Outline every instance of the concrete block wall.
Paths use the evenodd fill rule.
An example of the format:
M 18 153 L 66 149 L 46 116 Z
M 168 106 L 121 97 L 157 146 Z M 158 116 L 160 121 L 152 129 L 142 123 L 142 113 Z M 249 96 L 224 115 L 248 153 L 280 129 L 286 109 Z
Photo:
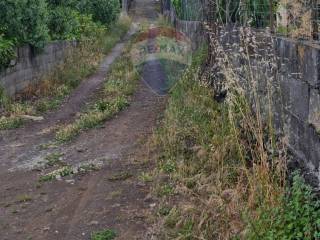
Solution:
M 290 151 L 296 163 L 303 168 L 311 181 L 320 187 L 320 46 L 311 42 L 301 41 L 275 36 L 261 32 L 254 32 L 255 40 L 257 44 L 256 48 L 252 51 L 250 58 L 253 74 L 258 86 L 258 93 L 264 116 L 269 110 L 267 105 L 268 101 L 268 95 L 267 86 L 271 81 L 272 105 L 272 111 L 276 129 L 278 134 L 286 137 Z M 233 69 L 242 69 L 237 71 L 238 78 L 243 80 L 244 87 L 247 80 L 245 71 L 243 66 L 247 65 L 246 60 L 239 51 L 241 44 L 239 30 L 231 29 L 222 29 L 219 40 L 225 51 L 229 56 Z M 245 89 L 250 97 L 250 89 Z
M 40 80 L 43 76 L 51 72 L 54 68 L 58 64 L 62 63 L 68 51 L 73 48 L 76 44 L 76 42 L 60 41 L 47 44 L 43 49 L 36 53 L 33 48 L 28 46 L 21 47 L 17 49 L 17 58 L 14 63 L 10 67 L 0 72 L 0 85 L 5 91 L 9 96 L 13 96 L 23 90 L 31 84 L 33 84 Z

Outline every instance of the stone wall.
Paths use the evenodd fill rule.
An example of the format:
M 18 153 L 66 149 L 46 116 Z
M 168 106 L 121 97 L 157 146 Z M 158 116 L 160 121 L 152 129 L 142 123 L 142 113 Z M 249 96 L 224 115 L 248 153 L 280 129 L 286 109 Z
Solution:
M 9 96 L 13 96 L 19 92 L 23 90 L 31 84 L 33 84 L 40 80 L 46 74 L 50 73 L 57 64 L 62 63 L 66 55 L 68 49 L 73 49 L 71 48 L 77 44 L 74 42 L 62 41 L 58 41 L 46 45 L 43 50 L 35 50 L 29 46 L 25 46 L 17 49 L 17 59 L 12 62 L 11 66 L 4 70 L 0 72 L 0 85 L 5 91 Z
M 254 41 L 253 48 L 249 49 L 251 70 L 253 75 L 257 83 L 257 92 L 262 110 L 262 115 L 266 118 L 268 113 L 272 112 L 276 132 L 278 136 L 282 136 L 286 139 L 289 150 L 293 158 L 292 161 L 296 167 L 302 168 L 309 182 L 320 187 L 320 45 L 306 41 L 295 40 L 272 35 L 266 32 L 256 31 L 251 29 L 248 35 Z M 221 30 L 219 40 L 224 52 L 226 53 L 231 61 L 232 67 L 240 80 L 244 88 L 248 98 L 252 100 L 252 92 L 247 81 L 246 77 L 248 73 L 244 66 L 248 66 L 248 58 L 243 56 L 241 45 L 243 40 L 240 39 L 240 28 L 229 27 Z M 184 32 L 197 46 L 206 41 L 201 22 L 183 21 L 178 19 L 173 8 L 170 3 L 170 0 L 162 0 L 162 7 L 163 13 L 178 30 Z M 271 110 L 268 105 L 270 99 L 271 101 Z
M 301 41 L 275 36 L 262 32 L 256 32 L 250 35 L 255 36 L 254 39 L 256 46 L 249 50 L 252 75 L 257 84 L 257 91 L 262 109 L 262 113 L 265 117 L 270 110 L 268 103 L 271 95 L 271 110 L 278 135 L 285 136 L 289 149 L 292 154 L 294 162 L 299 164 L 295 167 L 304 168 L 310 181 L 320 186 L 320 90 L 320 46 L 316 44 L 306 41 Z M 235 71 L 238 78 L 242 80 L 242 83 L 249 98 L 252 97 L 252 90 L 246 83 L 248 74 L 244 66 L 248 66 L 248 58 L 244 57 L 240 51 L 241 47 L 240 34 L 238 29 L 223 29 L 220 34 L 220 44 L 231 61 L 232 67 Z
M 203 26 L 202 22 L 198 21 L 188 21 L 179 19 L 174 8 L 171 3 L 171 0 L 162 0 L 161 5 L 163 15 L 167 18 L 172 25 L 179 31 L 184 33 L 192 42 L 192 47 L 194 50 L 198 48 L 205 40 L 205 35 L 203 30 Z

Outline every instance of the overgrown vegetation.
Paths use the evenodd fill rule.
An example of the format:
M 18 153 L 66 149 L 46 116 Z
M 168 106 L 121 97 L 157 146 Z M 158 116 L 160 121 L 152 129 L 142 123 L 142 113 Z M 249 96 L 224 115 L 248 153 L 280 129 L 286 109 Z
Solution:
M 103 31 L 117 21 L 120 11 L 120 4 L 119 0 L 82 0 L 78 1 L 72 0 L 63 1 L 57 0 L 2 0 L 0 4 L 0 69 L 7 67 L 9 62 L 15 58 L 15 48 L 25 44 L 29 44 L 39 51 L 48 42 L 54 40 L 83 40 L 83 38 L 94 38 L 97 31 Z
M 11 40 L 15 41 L 18 45 L 26 44 L 30 44 L 35 47 L 39 48 L 43 47 L 45 43 L 49 40 L 49 33 L 47 25 L 48 19 L 48 8 L 46 0 L 4 0 L 0 2 L 0 34 L 3 34 L 4 39 Z
M 83 37 L 82 41 L 69 51 L 63 64 L 55 68 L 53 72 L 42 79 L 38 84 L 31 86 L 19 95 L 18 99 L 9 99 L 5 94 L 3 90 L 0 91 L 0 111 L 1 115 L 0 122 L 0 130 L 16 128 L 23 124 L 23 115 L 37 115 L 42 114 L 47 111 L 56 109 L 70 92 L 80 83 L 82 79 L 92 73 L 98 66 L 103 55 L 108 53 L 112 48 L 128 30 L 130 26 L 130 19 L 124 17 L 114 24 L 110 31 L 103 28 L 96 28 L 86 25 L 82 25 L 82 32 L 87 33 Z
M 182 78 L 172 91 L 165 114 L 162 126 L 155 135 L 154 143 L 159 154 L 158 169 L 158 174 L 167 176 L 159 179 L 165 179 L 155 183 L 155 193 L 161 199 L 159 212 L 165 212 L 159 216 L 164 219 L 159 239 L 319 239 L 319 229 L 320 217 L 319 213 L 320 201 L 316 200 L 309 187 L 296 174 L 292 186 L 287 182 L 286 173 L 286 152 L 281 142 L 275 139 L 270 128 L 257 113 L 252 111 L 250 105 L 237 89 L 231 90 L 225 102 L 219 103 L 214 100 L 214 94 L 205 82 L 199 80 L 199 71 L 198 67 L 201 62 L 199 57 Z M 165 206 L 166 211 L 162 211 L 161 206 Z
M 258 220 L 249 223 L 249 229 L 247 239 L 302 239 L 307 240 L 320 239 L 320 202 L 314 194 L 311 187 L 307 185 L 302 177 L 296 172 L 293 178 L 293 185 L 287 190 L 286 194 L 281 196 L 280 203 L 276 208 L 271 208 L 268 206 L 264 206 L 258 210 L 259 216 Z
M 101 124 L 106 120 L 110 118 L 128 105 L 130 100 L 130 97 L 133 93 L 137 84 L 138 74 L 132 62 L 128 53 L 126 53 L 118 59 L 113 65 L 111 71 L 107 76 L 103 91 L 96 102 L 89 107 L 86 111 L 82 113 L 80 117 L 70 124 L 61 128 L 56 134 L 56 139 L 61 142 L 69 141 L 79 134 L 82 131 L 99 126 Z
M 7 67 L 12 59 L 14 59 L 16 53 L 15 52 L 14 47 L 14 43 L 12 40 L 4 39 L 3 34 L 0 33 L 0 70 L 1 72 L 2 68 Z

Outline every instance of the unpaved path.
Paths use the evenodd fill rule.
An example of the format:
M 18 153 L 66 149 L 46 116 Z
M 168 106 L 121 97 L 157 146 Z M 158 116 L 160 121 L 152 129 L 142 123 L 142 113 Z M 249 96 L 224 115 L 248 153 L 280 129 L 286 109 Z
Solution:
M 140 180 L 139 175 L 148 169 L 148 165 L 144 143 L 156 125 L 157 118 L 163 109 L 165 99 L 154 92 L 142 80 L 137 91 L 134 95 L 130 106 L 111 120 L 106 122 L 102 127 L 85 132 L 69 144 L 47 148 L 40 147 L 53 140 L 54 133 L 53 129 L 58 124 L 72 121 L 77 113 L 92 97 L 102 84 L 108 71 L 110 65 L 121 53 L 125 43 L 120 43 L 113 50 L 111 54 L 106 57 L 98 71 L 80 85 L 60 109 L 45 116 L 45 120 L 40 123 L 29 123 L 24 128 L 11 131 L 1 132 L 0 147 L 0 240 L 23 240 L 31 239 L 42 240 L 71 240 L 90 239 L 90 233 L 97 230 L 114 229 L 118 235 L 118 239 L 142 239 L 148 224 L 148 214 L 155 204 L 147 196 L 150 188 Z M 41 160 L 50 153 L 62 153 L 64 162 L 73 165 L 90 161 L 97 161 L 102 164 L 101 170 L 71 176 L 60 181 L 55 181 L 39 184 L 38 180 L 41 173 L 34 168 L 34 163 Z M 135 20 L 139 21 L 141 16 L 154 20 L 156 15 L 156 6 L 155 1 L 135 0 L 134 11 Z M 153 63 L 143 69 L 142 77 L 149 82 L 156 81 L 163 82 L 163 70 L 159 64 Z
M 124 49 L 125 44 L 134 32 L 133 30 L 128 33 L 123 42 L 117 44 L 108 56 L 104 58 L 97 72 L 81 83 L 70 96 L 59 110 L 48 114 L 45 117 L 45 121 L 39 122 L 32 122 L 17 130 L 4 131 L 0 132 L 0 149 L 1 153 L 0 158 L 0 172 L 22 167 L 26 166 L 29 162 L 32 163 L 33 159 L 36 158 L 39 151 L 39 145 L 48 143 L 52 140 L 54 127 L 60 124 L 64 124 L 73 120 L 76 115 L 90 98 L 94 95 L 104 82 L 111 65 L 117 57 L 119 57 Z

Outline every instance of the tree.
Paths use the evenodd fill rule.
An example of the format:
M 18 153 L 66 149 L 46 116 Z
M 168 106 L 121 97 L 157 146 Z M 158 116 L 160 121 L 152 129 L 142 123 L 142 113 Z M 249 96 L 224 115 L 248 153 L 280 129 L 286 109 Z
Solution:
M 19 45 L 26 44 L 30 44 L 35 47 L 43 47 L 45 43 L 49 38 L 47 23 L 48 21 L 48 17 L 47 4 L 45 0 L 0 0 L 0 26 L 2 27 L 1 31 L 5 38 L 14 39 Z
M 120 13 L 120 4 L 119 0 L 82 0 L 77 3 L 77 8 L 81 13 L 90 14 L 93 16 L 93 20 L 101 22 L 103 24 L 110 24 L 115 21 Z

